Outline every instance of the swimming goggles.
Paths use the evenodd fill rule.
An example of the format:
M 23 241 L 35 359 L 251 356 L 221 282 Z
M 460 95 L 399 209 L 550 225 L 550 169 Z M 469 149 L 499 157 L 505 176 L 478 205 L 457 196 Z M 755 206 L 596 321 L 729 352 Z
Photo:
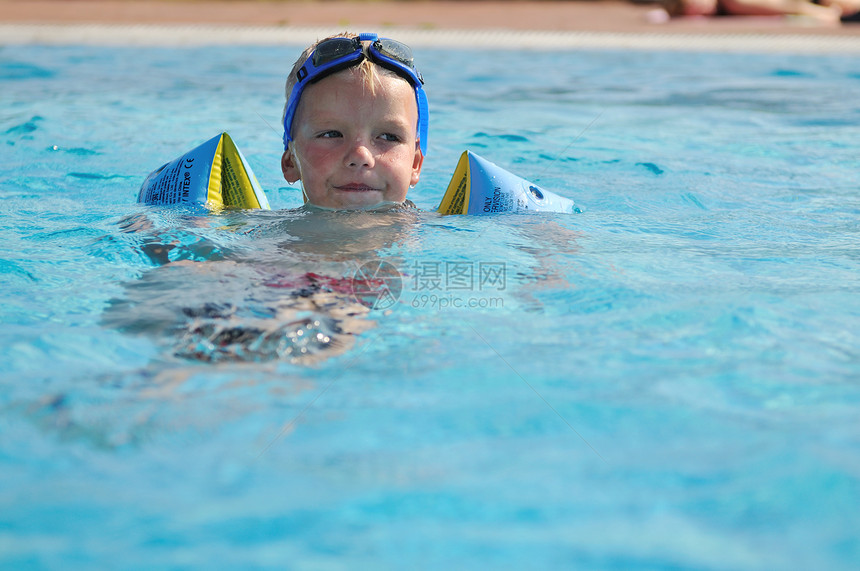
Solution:
M 421 151 L 426 157 L 429 117 L 427 98 L 423 88 L 424 79 L 414 65 L 412 51 L 406 44 L 387 38 L 380 38 L 374 33 L 363 33 L 354 38 L 341 37 L 330 38 L 319 43 L 312 54 L 297 72 L 297 81 L 290 94 L 284 117 L 284 144 L 285 150 L 292 139 L 291 130 L 296 110 L 304 89 L 309 85 L 339 71 L 359 64 L 363 59 L 368 58 L 375 63 L 396 73 L 411 83 L 414 89 L 418 108 L 418 135 Z M 372 42 L 365 52 L 362 42 Z

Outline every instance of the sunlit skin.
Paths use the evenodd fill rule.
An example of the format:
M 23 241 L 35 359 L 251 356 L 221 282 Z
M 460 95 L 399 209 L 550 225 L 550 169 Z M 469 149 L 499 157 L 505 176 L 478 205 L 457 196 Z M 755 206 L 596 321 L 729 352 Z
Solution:
M 285 179 L 291 183 L 301 180 L 307 202 L 317 206 L 336 209 L 356 209 L 367 208 L 385 202 L 403 202 L 411 185 L 417 184 L 424 159 L 417 141 L 418 110 L 413 89 L 409 83 L 398 76 L 378 73 L 375 94 L 365 78 L 355 67 L 334 74 L 308 86 L 304 91 L 296 112 L 289 151 L 282 156 L 282 168 Z

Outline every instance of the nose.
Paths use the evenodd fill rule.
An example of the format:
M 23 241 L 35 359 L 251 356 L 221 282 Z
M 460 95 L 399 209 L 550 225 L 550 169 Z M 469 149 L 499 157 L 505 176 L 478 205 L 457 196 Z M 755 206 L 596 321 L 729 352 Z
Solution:
M 364 139 L 354 140 L 348 151 L 345 162 L 350 167 L 360 167 L 369 168 L 373 166 L 374 162 L 374 157 L 371 149 L 368 143 Z

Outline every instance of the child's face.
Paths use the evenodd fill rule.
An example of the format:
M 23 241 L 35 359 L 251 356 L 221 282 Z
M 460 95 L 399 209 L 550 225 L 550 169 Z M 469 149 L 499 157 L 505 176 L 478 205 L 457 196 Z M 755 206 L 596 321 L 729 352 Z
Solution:
M 348 69 L 325 78 L 305 89 L 296 112 L 293 129 L 293 141 L 281 161 L 285 179 L 291 182 L 302 180 L 306 200 L 317 206 L 340 209 L 353 209 L 369 207 L 385 201 L 404 202 L 410 185 L 418 183 L 423 157 L 417 144 L 416 131 L 418 112 L 413 89 L 408 82 L 396 76 L 378 73 L 375 95 L 363 76 L 354 69 Z

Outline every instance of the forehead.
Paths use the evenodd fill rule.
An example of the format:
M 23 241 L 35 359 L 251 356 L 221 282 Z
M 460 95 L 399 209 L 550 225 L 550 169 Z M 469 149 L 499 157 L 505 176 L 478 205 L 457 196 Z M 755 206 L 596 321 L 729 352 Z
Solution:
M 359 106 L 364 102 L 374 102 L 397 106 L 417 113 L 417 105 L 413 88 L 410 83 L 398 75 L 380 68 L 374 73 L 366 73 L 358 68 L 350 68 L 336 73 L 306 87 L 299 103 L 299 107 L 311 107 L 316 108 L 334 105 Z

